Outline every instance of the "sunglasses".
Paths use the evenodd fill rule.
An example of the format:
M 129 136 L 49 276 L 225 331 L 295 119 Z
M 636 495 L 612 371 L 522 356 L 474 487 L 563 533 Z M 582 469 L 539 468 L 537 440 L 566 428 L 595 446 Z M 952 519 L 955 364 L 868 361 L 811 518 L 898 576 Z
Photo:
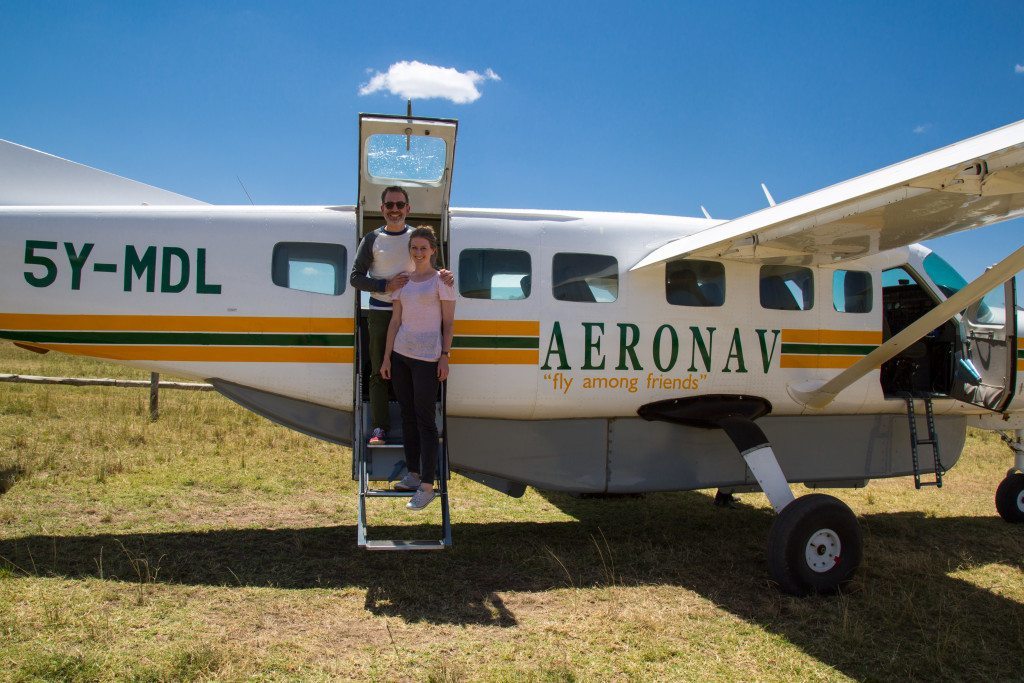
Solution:
M 384 202 L 383 205 L 386 208 L 390 210 L 396 208 L 400 210 L 405 208 L 407 206 L 407 202 L 403 201 L 398 201 L 396 202 Z

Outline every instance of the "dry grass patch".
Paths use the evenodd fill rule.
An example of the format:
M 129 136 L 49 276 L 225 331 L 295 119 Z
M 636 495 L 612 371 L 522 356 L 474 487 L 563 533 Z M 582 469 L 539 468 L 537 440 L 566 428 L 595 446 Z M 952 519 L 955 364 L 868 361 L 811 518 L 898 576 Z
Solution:
M 163 391 L 161 420 L 150 423 L 145 390 L 0 385 L 0 671 L 6 680 L 494 680 L 503 681 L 666 680 L 1018 679 L 1024 639 L 1024 531 L 995 518 L 991 497 L 1011 458 L 993 435 L 971 432 L 964 456 L 942 490 L 915 491 L 908 480 L 874 482 L 865 490 L 836 492 L 857 512 L 865 533 L 865 564 L 846 596 L 800 600 L 781 595 L 768 583 L 764 543 L 773 517 L 762 495 L 743 495 L 738 510 L 714 509 L 706 493 L 657 494 L 640 498 L 585 500 L 531 490 L 515 501 L 457 476 L 452 483 L 455 549 L 431 555 L 366 554 L 355 547 L 355 492 L 348 451 L 284 430 L 212 394 Z M 35 356 L 0 346 L 0 368 L 34 374 L 111 376 L 121 371 L 53 355 Z M 377 537 L 437 535 L 438 509 L 414 517 L 387 501 L 371 501 Z

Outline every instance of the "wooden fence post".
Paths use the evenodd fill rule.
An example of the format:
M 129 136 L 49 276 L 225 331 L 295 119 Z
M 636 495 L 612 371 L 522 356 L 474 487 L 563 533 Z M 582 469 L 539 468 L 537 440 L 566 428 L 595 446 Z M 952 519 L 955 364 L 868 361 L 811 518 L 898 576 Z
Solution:
M 151 373 L 150 384 L 150 417 L 151 421 L 156 421 L 159 416 L 159 373 Z

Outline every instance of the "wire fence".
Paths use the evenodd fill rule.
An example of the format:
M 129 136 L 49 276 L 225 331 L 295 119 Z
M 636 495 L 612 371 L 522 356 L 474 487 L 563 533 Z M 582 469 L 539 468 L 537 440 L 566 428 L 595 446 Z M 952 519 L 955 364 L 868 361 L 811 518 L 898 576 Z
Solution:
M 58 385 L 69 386 L 107 386 L 123 388 L 150 388 L 150 419 L 156 421 L 159 416 L 159 390 L 166 389 L 200 391 L 214 391 L 213 384 L 203 383 L 161 381 L 159 373 L 151 373 L 150 380 L 133 380 L 106 378 L 47 377 L 42 376 L 0 373 L 0 382 L 16 383 Z

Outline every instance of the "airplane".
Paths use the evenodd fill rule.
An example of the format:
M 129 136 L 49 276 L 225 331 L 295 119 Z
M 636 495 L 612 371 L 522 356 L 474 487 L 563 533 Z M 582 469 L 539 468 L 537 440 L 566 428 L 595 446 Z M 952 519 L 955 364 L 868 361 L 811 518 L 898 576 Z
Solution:
M 732 220 L 605 212 L 450 207 L 458 121 L 407 115 L 360 114 L 357 202 L 346 206 L 214 206 L 11 143 L 0 141 L 0 337 L 32 351 L 80 354 L 159 372 L 204 379 L 232 401 L 295 430 L 353 448 L 353 478 L 360 482 L 358 544 L 370 550 L 443 549 L 452 545 L 446 481 L 451 470 L 514 497 L 528 487 L 581 494 L 626 494 L 718 488 L 720 495 L 763 490 L 776 513 L 768 541 L 768 573 L 782 591 L 796 595 L 837 592 L 850 582 L 862 560 L 863 541 L 855 514 L 837 497 L 816 492 L 795 498 L 790 484 L 802 483 L 813 489 L 865 486 L 872 479 L 913 476 L 916 487 L 939 486 L 961 455 L 968 425 L 1001 432 L 1013 451 L 1013 465 L 996 491 L 996 511 L 1009 522 L 1024 522 L 1024 348 L 1018 340 L 1014 274 L 1024 267 L 1024 246 L 969 283 L 921 241 L 1024 215 L 1024 120 Z M 413 209 L 408 224 L 435 227 L 458 292 L 451 375 L 440 398 L 443 539 L 436 541 L 382 541 L 367 538 L 367 498 L 398 494 L 375 486 L 395 478 L 404 464 L 399 443 L 367 446 L 365 297 L 347 282 L 359 238 L 383 223 L 377 197 L 390 184 L 406 188 Z M 984 297 L 1001 286 L 1005 295 L 1002 308 Z

